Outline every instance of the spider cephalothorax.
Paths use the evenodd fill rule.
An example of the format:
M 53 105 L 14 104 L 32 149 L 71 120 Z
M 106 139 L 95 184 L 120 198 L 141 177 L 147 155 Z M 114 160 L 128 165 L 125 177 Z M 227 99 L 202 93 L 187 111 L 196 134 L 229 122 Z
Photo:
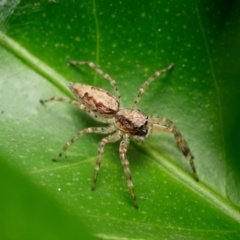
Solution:
M 145 115 L 138 110 L 130 109 L 120 109 L 116 114 L 114 118 L 115 120 L 115 124 L 117 128 L 124 132 L 129 133 L 133 136 L 137 136 L 142 137 L 144 138 L 147 134 L 148 130 L 147 126 L 147 122 L 148 116 Z
M 42 103 L 52 101 L 54 100 L 71 104 L 76 106 L 97 120 L 109 125 L 106 127 L 93 127 L 87 128 L 81 131 L 74 137 L 67 142 L 60 153 L 51 160 L 55 161 L 60 157 L 61 157 L 68 147 L 74 143 L 80 137 L 87 133 L 110 134 L 102 139 L 100 143 L 99 143 L 97 159 L 94 171 L 92 190 L 94 191 L 101 162 L 101 159 L 105 144 L 112 142 L 115 142 L 121 139 L 119 150 L 121 162 L 123 167 L 130 193 L 134 203 L 135 208 L 138 208 L 136 197 L 134 192 L 131 174 L 128 160 L 126 154 L 130 141 L 130 137 L 142 143 L 146 138 L 150 136 L 153 131 L 157 131 L 168 132 L 174 134 L 175 140 L 183 154 L 189 162 L 193 171 L 196 181 L 198 179 L 191 152 L 185 140 L 172 122 L 168 119 L 164 117 L 149 117 L 136 109 L 141 99 L 142 95 L 149 84 L 163 73 L 168 71 L 174 66 L 171 64 L 165 69 L 156 72 L 146 81 L 141 86 L 136 97 L 132 108 L 121 108 L 120 103 L 120 95 L 115 80 L 101 70 L 92 62 L 81 62 L 71 61 L 70 65 L 88 65 L 109 81 L 115 91 L 115 95 L 112 94 L 102 89 L 84 84 L 76 83 L 77 84 L 70 83 L 69 87 L 76 97 L 77 97 L 78 101 L 65 99 L 58 97 L 54 97 L 44 100 L 40 100 Z

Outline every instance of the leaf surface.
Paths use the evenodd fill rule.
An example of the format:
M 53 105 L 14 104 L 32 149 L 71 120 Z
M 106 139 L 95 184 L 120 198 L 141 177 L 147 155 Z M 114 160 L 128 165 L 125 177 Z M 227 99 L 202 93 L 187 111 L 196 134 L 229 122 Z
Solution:
M 181 1 L 150 1 L 123 1 L 119 2 L 103 1 L 34 2 L 22 1 L 3 22 L 1 35 L 0 96 L 1 139 L 0 144 L 1 159 L 28 177 L 29 181 L 42 188 L 72 214 L 77 216 L 91 229 L 92 233 L 100 237 L 110 239 L 180 239 L 236 239 L 240 236 L 239 227 L 240 218 L 239 161 L 239 132 L 238 121 L 240 117 L 239 104 L 240 75 L 239 66 L 239 3 L 233 1 L 232 4 L 226 5 L 220 1 Z M 176 146 L 173 136 L 162 133 L 155 133 L 143 144 L 138 144 L 132 141 L 128 153 L 133 180 L 139 206 L 139 210 L 134 210 L 119 158 L 118 147 L 119 143 L 106 145 L 96 189 L 93 193 L 90 189 L 99 141 L 103 137 L 98 135 L 86 135 L 68 149 L 66 156 L 55 163 L 50 161 L 61 149 L 65 142 L 86 127 L 104 125 L 96 122 L 85 114 L 72 106 L 55 102 L 41 105 L 38 100 L 56 96 L 73 98 L 67 87 L 68 82 L 79 82 L 103 88 L 112 92 L 109 82 L 86 66 L 79 68 L 71 68 L 66 64 L 71 59 L 95 62 L 103 70 L 116 79 L 121 94 L 123 107 L 131 107 L 138 90 L 142 83 L 156 71 L 165 68 L 173 61 L 176 67 L 172 72 L 159 78 L 148 87 L 138 108 L 148 115 L 164 116 L 172 120 L 187 141 L 195 157 L 195 163 L 200 179 L 199 183 L 195 182 L 189 165 Z

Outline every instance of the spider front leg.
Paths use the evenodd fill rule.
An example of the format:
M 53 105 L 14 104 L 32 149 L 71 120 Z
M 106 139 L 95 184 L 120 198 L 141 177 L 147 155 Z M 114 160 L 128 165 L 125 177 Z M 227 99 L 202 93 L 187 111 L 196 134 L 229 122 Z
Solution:
M 167 68 L 160 70 L 156 72 L 148 79 L 144 82 L 140 88 L 136 97 L 134 101 L 133 107 L 131 108 L 136 109 L 142 97 L 142 96 L 145 91 L 145 90 L 150 84 L 152 82 L 157 78 L 161 76 L 161 74 L 162 74 L 170 70 L 174 67 L 174 65 L 172 62 Z
M 81 131 L 75 136 L 66 143 L 63 147 L 61 151 L 57 156 L 52 159 L 52 161 L 55 161 L 62 156 L 67 149 L 69 147 L 82 136 L 88 133 L 94 133 L 107 134 L 113 132 L 115 129 L 115 127 L 111 126 L 107 127 L 95 127 L 87 128 Z
M 121 161 L 124 171 L 127 182 L 128 187 L 133 201 L 134 202 L 134 206 L 137 210 L 138 209 L 138 205 L 136 200 L 136 196 L 135 196 L 133 184 L 130 170 L 129 166 L 129 162 L 126 155 L 127 151 L 130 141 L 129 135 L 127 134 L 126 133 L 123 137 L 123 140 L 121 141 L 119 150 L 120 154 Z
M 149 119 L 149 131 L 148 136 L 150 135 L 152 131 L 157 131 L 168 132 L 174 134 L 175 139 L 178 146 L 182 152 L 183 154 L 189 162 L 191 167 L 196 181 L 200 180 L 198 178 L 197 172 L 193 161 L 194 158 L 189 148 L 187 143 L 180 133 L 176 128 L 172 121 L 166 118 L 162 117 L 154 117 Z
M 100 168 L 102 155 L 104 151 L 104 148 L 105 144 L 114 142 L 118 141 L 121 137 L 122 135 L 120 131 L 117 131 L 117 132 L 102 139 L 100 143 L 99 142 L 98 153 L 97 159 L 94 170 L 94 174 L 93 181 L 91 189 L 93 191 L 95 188 L 97 180 L 98 174 Z

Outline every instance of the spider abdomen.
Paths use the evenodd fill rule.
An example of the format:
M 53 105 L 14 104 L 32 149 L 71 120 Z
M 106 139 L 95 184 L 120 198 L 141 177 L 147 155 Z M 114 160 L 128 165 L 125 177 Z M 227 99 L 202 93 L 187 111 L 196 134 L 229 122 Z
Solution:
M 113 95 L 106 91 L 100 88 L 98 88 L 91 86 L 83 84 L 77 83 L 75 84 L 71 83 L 70 82 L 69 87 L 77 98 L 90 110 L 108 118 L 112 117 L 118 112 L 119 108 L 119 102 Z
M 130 109 L 122 109 L 118 111 L 114 118 L 115 118 L 115 124 L 121 131 L 129 133 L 132 135 L 136 135 L 137 136 L 142 137 L 146 135 L 148 131 L 147 126 L 147 119 L 149 118 L 138 110 Z

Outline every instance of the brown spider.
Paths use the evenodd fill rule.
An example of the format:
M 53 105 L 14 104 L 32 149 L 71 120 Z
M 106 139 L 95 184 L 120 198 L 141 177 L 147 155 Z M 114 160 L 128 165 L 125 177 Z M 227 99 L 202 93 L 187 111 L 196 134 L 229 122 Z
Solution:
M 147 88 L 149 84 L 162 74 L 173 68 L 174 64 L 170 64 L 167 68 L 156 72 L 146 81 L 142 84 L 134 101 L 132 108 L 121 108 L 120 103 L 120 95 L 115 80 L 96 66 L 93 62 L 86 62 L 70 61 L 70 65 L 87 65 L 97 71 L 101 76 L 109 81 L 115 92 L 115 96 L 104 90 L 96 87 L 78 83 L 70 83 L 69 87 L 79 101 L 65 99 L 60 97 L 54 97 L 44 100 L 40 100 L 41 103 L 52 101 L 58 101 L 68 103 L 76 106 L 97 120 L 110 125 L 106 127 L 93 127 L 87 128 L 81 131 L 64 145 L 60 153 L 51 160 L 55 161 L 61 157 L 66 150 L 70 146 L 80 137 L 87 133 L 111 134 L 104 138 L 99 143 L 97 159 L 95 166 L 92 188 L 94 191 L 101 162 L 101 158 L 103 153 L 105 144 L 122 139 L 119 148 L 121 162 L 123 167 L 128 186 L 135 208 L 138 208 L 128 161 L 126 154 L 130 141 L 130 136 L 139 142 L 143 142 L 154 131 L 166 132 L 174 134 L 176 142 L 183 154 L 189 162 L 193 171 L 196 180 L 198 181 L 198 178 L 193 160 L 193 157 L 187 144 L 181 134 L 170 120 L 164 117 L 149 117 L 136 109 L 146 88 Z

